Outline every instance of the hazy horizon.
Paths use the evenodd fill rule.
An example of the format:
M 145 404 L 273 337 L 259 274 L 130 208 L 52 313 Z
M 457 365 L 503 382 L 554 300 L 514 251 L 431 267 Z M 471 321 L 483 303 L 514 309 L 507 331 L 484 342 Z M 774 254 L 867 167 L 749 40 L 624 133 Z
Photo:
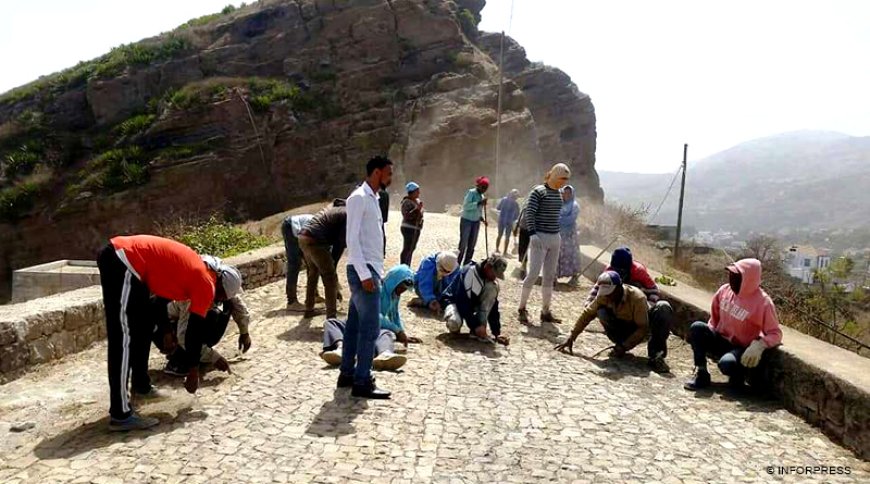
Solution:
M 563 69 L 596 105 L 598 140 L 596 170 L 635 173 L 672 173 L 681 160 L 683 143 L 689 143 L 689 160 L 698 160 L 748 140 L 795 130 L 829 130 L 856 136 L 870 136 L 870 64 L 864 60 L 870 50 L 870 3 L 853 0 L 835 0 L 826 2 L 771 0 L 762 3 L 743 0 L 715 4 L 678 0 L 652 3 L 635 0 L 608 2 L 553 0 L 515 0 L 512 24 L 510 20 L 511 0 L 488 0 L 480 29 L 494 32 L 505 30 L 525 48 L 530 59 Z M 192 18 L 219 11 L 230 2 L 223 0 L 116 2 L 108 0 L 42 1 L 9 4 L 0 22 L 0 93 L 105 53 L 113 47 L 169 31 Z

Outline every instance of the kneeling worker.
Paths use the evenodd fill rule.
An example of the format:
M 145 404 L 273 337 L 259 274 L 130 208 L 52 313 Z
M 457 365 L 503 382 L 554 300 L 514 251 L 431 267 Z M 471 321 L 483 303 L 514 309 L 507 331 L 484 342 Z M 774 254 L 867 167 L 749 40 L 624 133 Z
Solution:
M 449 331 L 454 334 L 459 333 L 464 322 L 470 329 L 472 338 L 485 342 L 509 345 L 509 337 L 501 335 L 501 325 L 498 301 L 499 287 L 496 279 L 504 279 L 504 273 L 507 267 L 507 262 L 503 257 L 492 255 L 479 264 L 472 262 L 461 268 L 459 272 L 452 280 L 442 295 L 445 308 L 444 320 Z M 492 332 L 492 339 L 487 332 L 487 324 Z
M 573 354 L 573 343 L 593 319 L 598 317 L 608 338 L 615 344 L 610 356 L 620 357 L 639 344 L 649 335 L 648 352 L 648 364 L 656 373 L 669 373 L 669 368 L 664 360 L 667 354 L 667 339 L 670 333 L 670 320 L 664 316 L 671 313 L 660 312 L 650 309 L 644 292 L 634 286 L 622 284 L 619 274 L 614 271 L 606 271 L 600 275 L 597 281 L 598 291 L 596 299 L 586 307 L 578 319 L 570 336 L 564 343 L 556 346 L 556 350 Z

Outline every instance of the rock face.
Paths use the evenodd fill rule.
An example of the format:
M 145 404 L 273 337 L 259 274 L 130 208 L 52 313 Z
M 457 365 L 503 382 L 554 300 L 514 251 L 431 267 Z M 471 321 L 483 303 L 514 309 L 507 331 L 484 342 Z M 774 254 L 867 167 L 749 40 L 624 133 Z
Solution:
M 528 63 L 521 47 L 509 39 L 506 58 L 501 135 L 501 162 L 495 167 L 495 149 L 498 78 L 496 36 L 480 33 L 468 18 L 479 18 L 483 0 L 266 0 L 195 26 L 138 43 L 152 52 L 147 62 L 131 55 L 119 70 L 107 60 L 84 78 L 68 72 L 25 95 L 0 97 L 0 161 L 15 150 L 34 118 L 40 120 L 47 146 L 44 158 L 54 160 L 25 210 L 0 222 L 0 297 L 7 296 L 11 269 L 58 258 L 91 258 L 111 234 L 153 232 L 156 224 L 176 216 L 204 216 L 220 210 L 232 218 L 261 217 L 295 206 L 346 194 L 363 178 L 366 159 L 387 152 L 396 163 L 395 192 L 410 178 L 421 184 L 430 211 L 459 201 L 475 176 L 485 174 L 496 179 L 494 190 L 502 193 L 511 188 L 527 189 L 553 161 L 567 161 L 576 173 L 572 180 L 582 195 L 600 200 L 601 192 L 594 168 L 595 128 L 592 102 L 559 70 Z M 9 163 L 4 162 L 0 188 L 18 187 L 24 180 L 11 174 Z

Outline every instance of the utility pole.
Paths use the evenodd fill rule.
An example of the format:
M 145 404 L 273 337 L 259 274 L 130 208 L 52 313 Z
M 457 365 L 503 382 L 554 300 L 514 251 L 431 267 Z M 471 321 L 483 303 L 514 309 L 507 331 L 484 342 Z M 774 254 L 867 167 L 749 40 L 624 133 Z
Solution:
M 500 135 L 502 104 L 503 78 L 504 49 L 505 34 L 503 30 L 501 33 L 499 66 L 499 80 L 497 102 L 497 127 L 496 136 L 495 159 L 495 167 L 494 194 L 496 197 L 500 196 L 499 187 L 500 189 L 499 176 L 500 152 Z
M 681 188 L 679 201 L 678 216 L 673 262 L 676 264 L 680 257 L 680 244 L 682 225 L 682 221 L 684 200 L 687 164 L 687 154 L 688 144 L 684 144 L 682 167 L 682 171 Z

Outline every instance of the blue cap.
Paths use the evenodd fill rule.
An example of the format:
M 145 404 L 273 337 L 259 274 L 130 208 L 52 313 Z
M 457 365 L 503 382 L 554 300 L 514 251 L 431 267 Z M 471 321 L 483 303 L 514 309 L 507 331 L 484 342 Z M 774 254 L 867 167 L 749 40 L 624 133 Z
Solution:
M 405 187 L 407 193 L 410 193 L 415 191 L 419 189 L 420 188 L 418 184 L 412 181 L 412 182 L 407 183 Z

